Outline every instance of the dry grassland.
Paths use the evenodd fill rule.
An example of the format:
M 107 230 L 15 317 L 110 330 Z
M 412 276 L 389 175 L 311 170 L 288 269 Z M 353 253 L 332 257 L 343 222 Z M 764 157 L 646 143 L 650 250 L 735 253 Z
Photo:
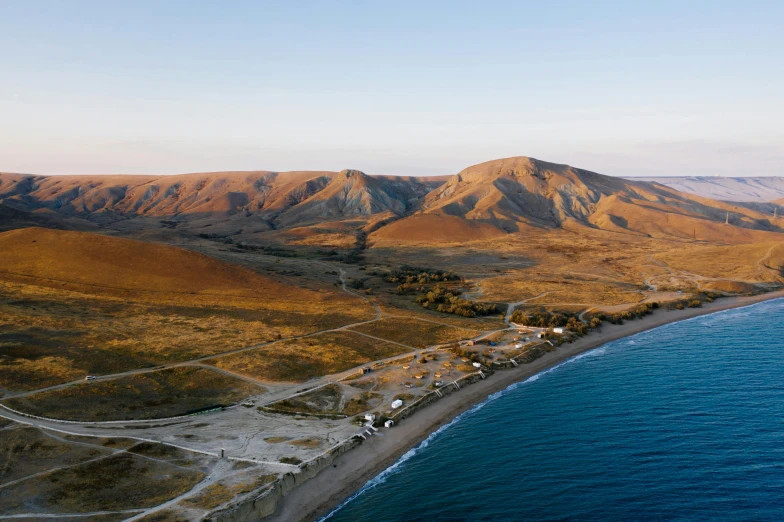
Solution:
M 334 384 L 330 384 L 312 391 L 273 403 L 269 407 L 274 410 L 295 413 L 326 414 L 340 414 L 340 405 L 343 394 L 340 386 Z
M 165 370 L 128 376 L 112 380 L 88 382 L 18 398 L 7 399 L 6 403 L 9 407 L 28 413 L 45 417 L 79 421 L 101 421 L 162 418 L 186 414 L 190 411 L 211 406 L 235 404 L 248 396 L 262 393 L 265 389 L 247 382 L 206 368 L 188 367 L 178 367 Z
M 109 455 L 112 450 L 95 446 L 66 441 L 35 428 L 14 424 L 0 431 L 0 485 L 4 484 L 59 466 L 69 466 L 104 455 Z
M 694 246 L 679 252 L 667 252 L 653 256 L 673 269 L 689 272 L 713 278 L 730 279 L 740 281 L 772 281 L 781 280 L 784 275 L 784 242 L 769 242 L 765 243 L 728 246 Z
M 563 303 L 591 305 L 616 305 L 630 303 L 636 303 L 645 298 L 639 285 L 601 281 L 581 280 L 573 276 L 561 276 L 556 274 L 549 277 L 539 275 L 532 279 L 530 274 L 524 273 L 514 273 L 502 276 L 493 277 L 483 281 L 482 286 L 489 294 L 519 300 L 527 299 L 529 303 L 542 305 Z
M 347 399 L 342 388 L 333 383 L 310 392 L 276 402 L 268 406 L 271 410 L 316 415 L 343 415 L 352 416 L 371 409 L 380 404 L 383 399 L 383 395 L 377 393 L 363 392 L 354 395 Z M 293 441 L 289 444 L 301 446 L 303 441 Z M 322 441 L 317 441 L 319 446 Z M 266 442 L 274 442 L 272 439 Z
M 94 511 L 134 509 L 158 505 L 191 489 L 206 476 L 199 470 L 185 468 L 147 459 L 127 453 L 122 453 L 98 460 L 59 470 L 8 486 L 0 497 L 0 512 L 8 515 L 33 512 L 56 513 L 86 513 Z
M 87 374 L 108 374 L 211 355 L 271 340 L 328 329 L 371 318 L 374 312 L 366 302 L 335 289 L 315 291 L 263 276 L 247 269 L 183 249 L 91 234 L 31 228 L 0 233 L 0 390 L 31 390 L 77 379 Z
M 442 344 L 477 336 L 480 332 L 474 329 L 451 327 L 410 318 L 387 318 L 352 328 L 354 330 L 382 338 L 420 348 L 438 344 Z
M 129 301 L 119 298 L 100 297 L 37 286 L 0 281 L 0 390 L 30 390 L 70 381 L 92 374 L 109 374 L 212 355 L 272 340 L 340 326 L 372 317 L 367 306 L 343 307 L 340 301 L 328 306 L 279 312 L 267 310 L 205 306 L 188 306 L 186 298 L 178 306 Z
M 481 240 L 447 249 L 436 249 L 429 244 L 380 242 L 379 252 L 369 251 L 367 258 L 380 263 L 386 260 L 395 264 L 417 263 L 446 268 L 467 274 L 480 284 L 476 299 L 493 302 L 516 302 L 530 298 L 532 304 L 555 305 L 578 304 L 586 306 L 616 306 L 640 302 L 647 294 L 645 282 L 659 286 L 685 288 L 700 286 L 711 288 L 717 285 L 713 278 L 726 282 L 717 284 L 722 289 L 729 284 L 728 291 L 753 291 L 754 287 L 732 285 L 733 282 L 784 282 L 784 243 L 775 241 L 776 234 L 762 234 L 768 241 L 749 245 L 749 235 L 728 235 L 723 239 L 737 244 L 708 244 L 704 240 L 655 238 L 590 228 L 572 223 L 565 223 L 563 229 L 534 231 L 524 234 L 510 234 L 499 240 L 489 241 Z M 405 307 L 394 298 L 384 299 L 391 305 Z M 549 294 L 537 299 L 531 299 L 542 293 Z
M 210 510 L 230 501 L 236 497 L 243 494 L 255 491 L 270 483 L 276 479 L 277 475 L 264 475 L 256 477 L 243 476 L 244 480 L 221 481 L 207 487 L 194 496 L 181 501 L 181 505 L 188 508 L 196 508 L 204 510 Z
M 309 379 L 346 370 L 362 364 L 404 353 L 406 349 L 398 345 L 372 339 L 346 331 L 325 333 L 301 339 L 280 342 L 269 346 L 236 354 L 219 357 L 206 361 L 221 368 L 264 381 L 277 382 L 303 382 Z

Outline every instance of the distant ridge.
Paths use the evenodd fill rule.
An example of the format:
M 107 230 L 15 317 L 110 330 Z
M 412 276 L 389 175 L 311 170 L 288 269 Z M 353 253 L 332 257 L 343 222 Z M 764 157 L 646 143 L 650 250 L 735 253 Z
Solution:
M 634 181 L 645 181 L 654 182 L 688 193 L 719 200 L 741 202 L 769 202 L 779 199 L 784 199 L 784 177 L 730 177 L 708 176 L 686 177 L 663 177 L 629 177 L 625 178 Z
M 682 193 L 659 184 L 607 176 L 566 165 L 551 163 L 527 157 L 514 157 L 482 163 L 463 170 L 427 195 L 421 209 L 412 216 L 395 222 L 376 234 L 381 238 L 404 240 L 413 228 L 406 223 L 421 215 L 442 216 L 442 226 L 457 230 L 455 222 L 446 219 L 460 218 L 507 232 L 531 232 L 537 228 L 566 228 L 576 226 L 586 226 L 612 231 L 654 237 L 692 238 L 696 235 L 704 239 L 742 240 L 742 234 L 734 227 L 781 232 L 778 225 L 770 223 L 767 216 L 755 210 Z M 476 229 L 475 238 L 486 238 L 495 235 L 486 228 Z M 731 216 L 731 229 L 723 226 L 728 212 Z M 462 226 L 458 231 L 463 236 L 471 231 Z M 431 216 L 429 226 L 436 226 L 436 221 Z
M 726 241 L 753 241 L 759 233 L 784 231 L 780 222 L 772 222 L 770 212 L 749 204 L 732 204 L 676 190 L 658 181 L 612 177 L 566 165 L 521 156 L 490 161 L 466 168 L 454 176 L 425 177 L 372 176 L 357 170 L 273 172 L 267 171 L 202 173 L 165 176 L 38 176 L 0 173 L 0 202 L 8 214 L 28 224 L 45 224 L 42 220 L 69 220 L 62 228 L 101 226 L 129 230 L 176 228 L 179 233 L 223 237 L 241 235 L 243 239 L 258 237 L 316 245 L 324 238 L 344 237 L 341 244 L 350 245 L 359 229 L 379 239 L 398 241 L 464 241 L 488 239 L 510 233 L 528 233 L 537 229 L 585 227 L 626 234 L 687 240 L 698 238 Z M 775 190 L 775 182 L 765 186 Z

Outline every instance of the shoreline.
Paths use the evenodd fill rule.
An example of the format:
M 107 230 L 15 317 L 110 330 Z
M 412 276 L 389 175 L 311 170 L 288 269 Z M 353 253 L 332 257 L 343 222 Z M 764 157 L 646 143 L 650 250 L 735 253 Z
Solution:
M 353 495 L 369 481 L 391 466 L 410 450 L 418 446 L 434 432 L 494 394 L 585 352 L 595 349 L 607 343 L 662 326 L 699 316 L 747 306 L 765 301 L 784 297 L 784 289 L 760 295 L 722 298 L 698 308 L 671 311 L 657 310 L 652 314 L 620 325 L 604 324 L 600 331 L 592 333 L 570 344 L 565 344 L 530 363 L 514 369 L 496 371 L 494 375 L 451 394 L 409 417 L 392 429 L 381 429 L 382 437 L 371 437 L 360 446 L 338 457 L 330 468 L 324 470 L 280 499 L 276 513 L 266 519 L 277 521 L 310 521 L 325 516 Z

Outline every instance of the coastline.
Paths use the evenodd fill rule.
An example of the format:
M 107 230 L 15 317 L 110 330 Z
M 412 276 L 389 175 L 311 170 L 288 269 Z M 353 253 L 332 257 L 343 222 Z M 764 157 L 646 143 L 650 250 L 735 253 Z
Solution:
M 432 433 L 492 395 L 575 356 L 613 341 L 668 324 L 704 315 L 746 306 L 773 299 L 784 298 L 784 289 L 774 292 L 753 296 L 723 298 L 696 308 L 669 311 L 659 310 L 650 315 L 619 325 L 605 324 L 600 331 L 592 333 L 570 344 L 563 345 L 530 363 L 514 369 L 496 371 L 493 376 L 447 396 L 407 419 L 393 429 L 382 431 L 384 437 L 372 437 L 357 448 L 338 457 L 330 467 L 304 483 L 282 498 L 274 515 L 266 519 L 277 521 L 303 521 L 316 520 L 330 512 L 361 488 L 370 480 L 392 465 L 403 455 L 429 437 Z

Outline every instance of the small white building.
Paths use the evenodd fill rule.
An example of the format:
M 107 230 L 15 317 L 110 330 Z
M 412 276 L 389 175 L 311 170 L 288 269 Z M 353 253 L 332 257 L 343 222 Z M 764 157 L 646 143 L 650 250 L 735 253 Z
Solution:
M 565 331 L 565 329 L 561 327 L 555 327 L 554 329 L 553 327 L 553 332 L 559 334 L 563 334 Z
M 386 420 L 384 424 L 385 428 L 390 428 L 394 426 L 394 421 L 392 420 Z
M 481 368 L 481 364 L 479 362 L 475 362 L 474 361 L 473 366 L 477 368 Z
M 523 347 L 523 344 L 521 343 L 517 343 L 513 346 L 517 349 L 519 349 Z
M 376 417 L 374 414 L 365 414 L 364 418 L 365 418 L 366 421 L 373 422 L 375 421 Z
M 394 409 L 396 409 L 402 406 L 403 405 L 403 401 L 400 399 L 396 399 L 391 403 L 391 407 Z

